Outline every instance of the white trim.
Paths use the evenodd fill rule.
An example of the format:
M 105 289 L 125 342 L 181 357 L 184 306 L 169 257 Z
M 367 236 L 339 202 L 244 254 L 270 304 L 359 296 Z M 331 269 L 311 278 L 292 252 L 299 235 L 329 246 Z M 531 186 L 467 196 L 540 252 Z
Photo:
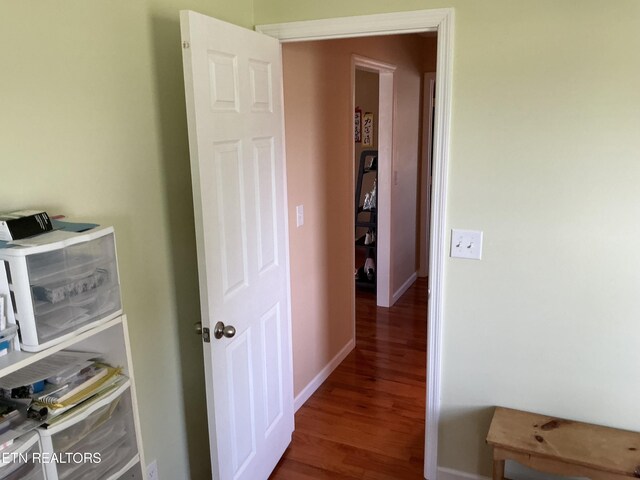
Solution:
M 362 70 L 368 71 L 376 73 L 383 72 L 388 73 L 392 73 L 397 70 L 397 66 L 392 64 L 387 63 L 360 55 L 352 54 L 352 65 L 359 67 Z
M 444 315 L 444 264 L 446 252 L 445 238 L 447 175 L 450 151 L 451 106 L 453 66 L 454 8 L 438 9 L 336 18 L 255 26 L 256 31 L 278 38 L 282 42 L 355 37 L 388 34 L 437 31 L 438 43 L 436 82 L 436 107 L 434 132 L 433 188 L 430 237 L 429 295 L 428 308 L 427 383 L 425 449 L 425 478 L 436 480 L 438 471 L 437 458 L 441 387 L 442 327 Z
M 128 319 L 126 315 L 122 315 L 122 326 L 125 350 L 127 361 L 127 375 L 129 376 L 130 388 L 130 393 L 133 407 L 133 412 L 134 424 L 136 432 L 136 439 L 138 450 L 138 455 L 142 470 L 146 469 L 145 457 L 142 438 L 142 431 L 140 422 L 138 398 L 137 397 L 136 382 L 134 373 L 130 339 L 128 325 Z
M 294 399 L 294 411 L 298 411 L 317 389 L 330 375 L 335 369 L 355 347 L 355 340 L 352 338 L 340 351 L 305 387 Z
M 279 39 L 283 43 L 287 42 L 345 38 L 378 35 L 403 34 L 436 31 L 441 23 L 452 14 L 453 10 L 449 8 L 441 9 L 424 10 L 335 18 L 274 24 L 256 25 L 255 30 Z
M 436 106 L 434 120 L 434 138 L 431 217 L 430 234 L 430 251 L 427 336 L 427 384 L 425 450 L 425 477 L 432 480 L 437 478 L 438 433 L 440 412 L 442 364 L 442 330 L 444 319 L 444 264 L 446 256 L 446 207 L 448 176 L 448 168 L 450 152 L 452 88 L 454 39 L 454 13 L 452 8 L 438 25 L 436 81 Z
M 418 276 L 418 272 L 414 272 L 393 295 L 392 301 L 394 305 L 411 286 L 416 280 Z
M 514 461 L 507 460 L 505 467 L 505 478 L 516 478 L 522 480 L 579 480 L 583 477 L 571 477 L 554 475 L 544 472 L 535 470 L 522 465 Z M 490 480 L 490 477 L 479 475 L 442 467 L 438 467 L 438 471 L 437 480 Z
M 394 302 L 392 298 L 391 260 L 391 218 L 392 166 L 394 159 L 395 90 L 394 79 L 395 65 L 390 64 L 358 55 L 352 55 L 351 64 L 351 87 L 352 113 L 355 108 L 355 72 L 357 68 L 377 73 L 379 77 L 378 130 L 378 166 L 377 225 L 376 240 L 377 244 L 376 267 L 376 305 L 382 307 L 390 307 Z M 351 150 L 354 162 L 359 161 L 355 157 L 355 142 L 352 142 Z M 355 336 L 355 314 L 353 318 Z M 351 199 L 356 193 L 353 189 Z M 355 182 L 351 182 L 354 189 Z
M 378 154 L 379 159 L 378 164 L 377 223 L 376 241 L 377 245 L 376 266 L 377 291 L 376 300 L 377 306 L 384 307 L 389 307 L 393 304 L 391 300 L 393 279 L 391 264 L 392 238 L 391 232 L 392 200 L 392 173 L 396 150 L 394 145 L 396 109 L 395 92 L 395 81 L 393 72 L 380 71 L 379 75 Z
M 558 475 L 545 472 L 528 467 L 513 460 L 506 460 L 505 465 L 505 478 L 509 478 L 521 480 L 584 480 L 585 477 Z
M 472 474 L 448 468 L 438 467 L 437 472 L 437 480 L 489 480 L 491 478 L 475 474 Z

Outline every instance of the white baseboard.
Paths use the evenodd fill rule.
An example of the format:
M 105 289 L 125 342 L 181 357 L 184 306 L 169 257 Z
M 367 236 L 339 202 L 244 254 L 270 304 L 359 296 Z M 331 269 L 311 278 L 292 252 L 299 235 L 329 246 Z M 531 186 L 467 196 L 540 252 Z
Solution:
M 355 339 L 352 338 L 324 368 L 316 375 L 294 399 L 294 408 L 296 412 L 311 396 L 317 389 L 329 376 L 333 371 L 346 357 L 355 347 Z
M 507 478 L 521 480 L 589 480 L 583 477 L 579 477 L 559 476 L 534 470 L 520 464 L 514 461 L 507 460 L 505 467 L 505 477 Z
M 391 305 L 395 304 L 400 298 L 411 286 L 416 280 L 418 276 L 416 271 L 403 283 L 403 284 L 393 295 Z
M 530 469 L 514 461 L 507 460 L 505 468 L 505 478 L 524 480 L 587 480 L 589 479 L 578 477 L 562 477 Z M 438 475 L 437 480 L 490 480 L 490 478 L 483 476 L 446 468 L 438 467 Z
M 438 475 L 437 480 L 490 480 L 489 477 L 482 476 L 477 474 L 472 474 L 448 468 L 438 467 Z

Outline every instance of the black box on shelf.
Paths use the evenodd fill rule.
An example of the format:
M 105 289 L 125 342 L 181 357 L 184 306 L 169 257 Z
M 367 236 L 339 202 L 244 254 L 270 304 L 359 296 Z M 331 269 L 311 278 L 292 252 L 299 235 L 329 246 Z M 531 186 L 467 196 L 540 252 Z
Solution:
M 47 213 L 43 211 L 18 211 L 0 215 L 0 240 L 7 241 L 22 239 L 43 233 L 53 230 L 52 223 Z

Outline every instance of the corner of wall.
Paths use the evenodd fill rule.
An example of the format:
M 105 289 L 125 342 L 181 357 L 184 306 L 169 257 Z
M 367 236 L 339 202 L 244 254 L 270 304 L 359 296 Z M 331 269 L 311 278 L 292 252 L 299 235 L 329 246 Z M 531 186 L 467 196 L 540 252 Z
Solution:
M 252 27 L 253 30 L 255 30 L 256 22 L 256 11 L 255 0 L 250 0 L 250 23 Z
M 294 410 L 297 411 L 313 394 L 340 364 L 355 347 L 355 339 L 351 338 L 347 343 L 329 363 L 308 383 L 294 399 Z
M 440 480 L 490 480 L 489 477 L 482 476 L 448 468 L 438 467 L 437 479 Z

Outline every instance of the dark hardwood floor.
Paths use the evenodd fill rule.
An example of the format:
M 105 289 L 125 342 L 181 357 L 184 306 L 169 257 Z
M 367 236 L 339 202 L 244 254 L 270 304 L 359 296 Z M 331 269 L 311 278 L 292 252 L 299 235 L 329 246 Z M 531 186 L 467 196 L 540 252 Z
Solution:
M 270 478 L 279 480 L 332 479 L 361 479 L 374 480 L 423 479 L 426 348 L 426 279 L 419 279 L 391 309 L 377 308 L 373 293 L 358 293 L 356 310 L 357 322 L 356 347 L 297 413 L 295 417 L 295 429 L 292 442 Z

